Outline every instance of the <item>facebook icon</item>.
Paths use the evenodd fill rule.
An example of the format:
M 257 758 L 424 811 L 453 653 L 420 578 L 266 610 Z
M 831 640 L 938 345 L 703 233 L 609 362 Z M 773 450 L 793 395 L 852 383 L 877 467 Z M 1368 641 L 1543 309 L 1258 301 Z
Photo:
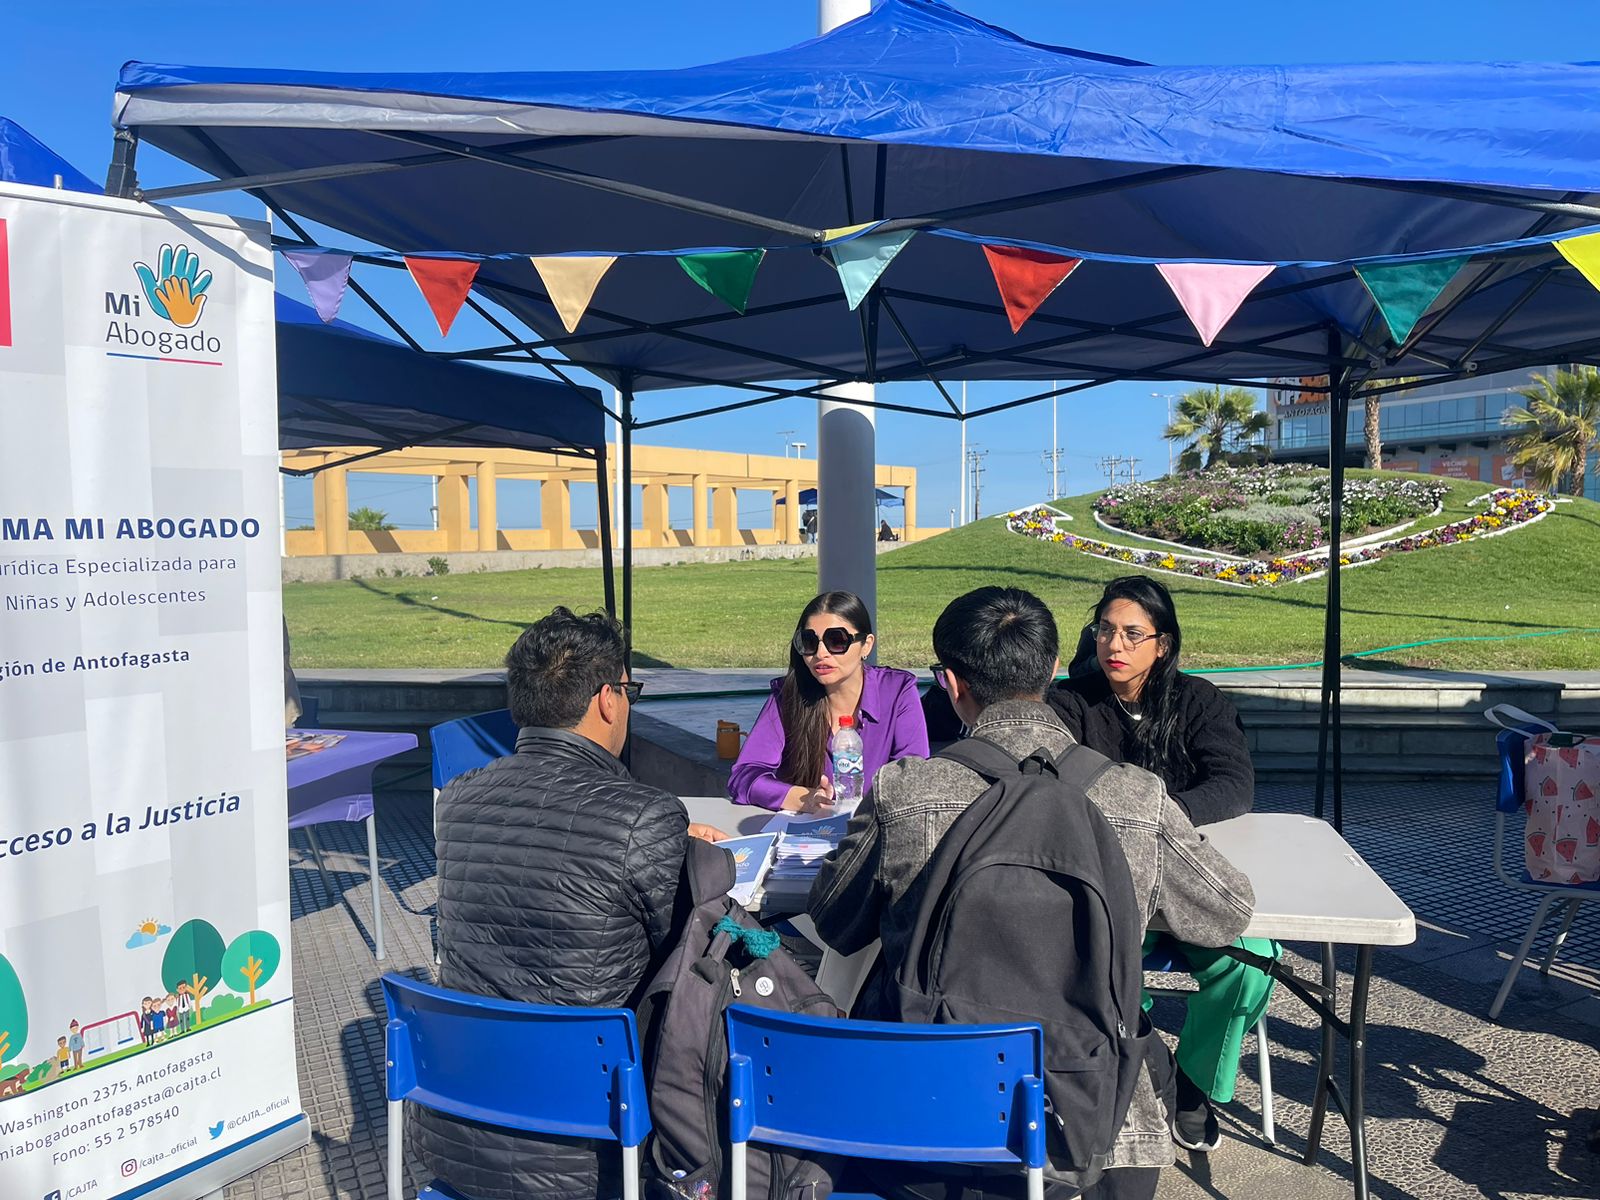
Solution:
M 43 1196 L 43 1200 L 61 1200 L 61 1192 L 59 1188 Z

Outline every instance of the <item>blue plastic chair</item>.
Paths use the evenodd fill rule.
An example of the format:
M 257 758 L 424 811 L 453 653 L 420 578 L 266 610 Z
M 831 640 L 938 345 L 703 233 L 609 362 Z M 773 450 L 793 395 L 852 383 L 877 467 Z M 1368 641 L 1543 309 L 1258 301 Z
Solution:
M 729 1040 L 730 1170 L 732 1200 L 746 1200 L 748 1143 L 752 1141 L 805 1150 L 879 1159 L 980 1164 L 1015 1164 L 1026 1169 L 1030 1200 L 1042 1200 L 1045 1157 L 1043 1034 L 1039 1026 L 930 1026 L 812 1018 L 732 1005 L 726 1015 Z
M 387 1200 L 401 1200 L 405 1100 L 449 1115 L 510 1130 L 619 1142 L 622 1148 L 624 1200 L 638 1200 L 640 1193 L 640 1145 L 651 1130 L 640 1045 L 634 1015 L 630 1010 L 531 1005 L 455 992 L 389 973 L 381 978 L 388 1016 L 386 1035 L 388 1119 Z M 419 1192 L 419 1200 L 466 1200 L 438 1179 Z
M 433 727 L 429 733 L 432 752 L 433 787 L 436 793 L 457 776 L 514 753 L 518 730 L 508 710 L 502 709 L 458 719 Z
M 1264 1013 L 1255 1026 L 1258 1056 L 1258 1070 L 1262 1099 L 1261 1129 L 1264 1140 L 1270 1145 L 1275 1145 L 1275 1112 L 1266 1017 Z M 1142 970 L 1146 973 L 1186 973 L 1189 968 L 1159 944 L 1143 961 Z M 1151 986 L 1147 982 L 1146 991 L 1153 995 L 1182 997 L 1192 993 L 1192 989 Z
M 1497 1020 L 1521 967 L 1554 906 L 1564 906 L 1564 917 L 1559 931 L 1552 942 L 1540 968 L 1541 977 L 1547 975 L 1565 941 L 1579 906 L 1584 902 L 1600 899 L 1600 882 L 1589 884 L 1561 884 L 1533 880 L 1521 861 L 1508 868 L 1504 858 L 1506 820 L 1508 815 L 1520 811 L 1524 805 L 1524 763 L 1528 736 L 1546 731 L 1543 726 L 1524 725 L 1519 728 L 1504 729 L 1497 736 L 1500 767 L 1497 794 L 1493 851 L 1494 870 L 1501 882 L 1514 890 L 1541 895 L 1540 903 L 1489 1010 L 1490 1020 Z

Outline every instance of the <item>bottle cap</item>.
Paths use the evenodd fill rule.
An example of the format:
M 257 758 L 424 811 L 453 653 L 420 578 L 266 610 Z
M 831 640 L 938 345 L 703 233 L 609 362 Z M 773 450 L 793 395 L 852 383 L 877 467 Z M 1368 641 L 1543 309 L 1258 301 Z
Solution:
M 854 720 L 853 716 L 840 716 L 839 723 L 841 728 L 851 728 L 854 724 Z

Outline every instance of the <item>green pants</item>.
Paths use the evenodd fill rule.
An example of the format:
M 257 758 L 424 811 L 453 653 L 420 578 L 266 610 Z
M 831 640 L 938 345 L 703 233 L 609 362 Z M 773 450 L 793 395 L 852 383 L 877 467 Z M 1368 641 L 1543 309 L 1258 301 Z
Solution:
M 1184 1074 L 1219 1104 L 1233 1100 L 1244 1034 L 1253 1028 L 1267 1009 L 1274 982 L 1270 976 L 1227 955 L 1222 950 L 1189 946 L 1160 933 L 1146 933 L 1142 953 L 1147 956 L 1159 946 L 1187 966 L 1199 989 L 1186 997 L 1186 1016 L 1180 1033 L 1176 1059 Z M 1234 945 L 1257 955 L 1277 959 L 1283 951 L 1277 943 L 1265 939 L 1241 938 Z M 1150 1008 L 1153 999 L 1146 993 L 1143 1000 L 1145 1010 Z

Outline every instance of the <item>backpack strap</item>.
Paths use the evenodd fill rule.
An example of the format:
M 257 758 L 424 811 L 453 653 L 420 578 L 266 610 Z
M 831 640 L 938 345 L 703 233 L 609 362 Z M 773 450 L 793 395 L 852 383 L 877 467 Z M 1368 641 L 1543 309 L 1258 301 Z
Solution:
M 1086 793 L 1101 774 L 1114 765 L 1110 759 L 1089 747 L 1074 742 L 1056 756 L 1049 755 L 1042 747 L 1020 760 L 994 742 L 980 736 L 973 736 L 947 746 L 935 756 L 948 759 L 968 768 L 992 784 L 1005 777 L 1016 774 L 1041 774 L 1047 771 L 1076 790 Z

